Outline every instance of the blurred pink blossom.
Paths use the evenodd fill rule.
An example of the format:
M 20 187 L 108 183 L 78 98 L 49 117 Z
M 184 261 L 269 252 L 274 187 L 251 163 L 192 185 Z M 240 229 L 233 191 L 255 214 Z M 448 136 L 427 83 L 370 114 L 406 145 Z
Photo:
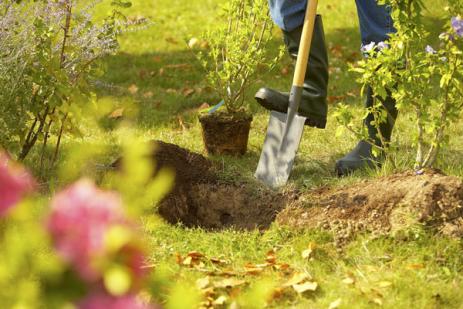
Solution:
M 0 151 L 0 217 L 6 214 L 8 210 L 20 201 L 26 193 L 32 192 L 35 186 L 35 182 L 30 174 L 21 166 L 14 162 L 4 153 Z
M 142 283 L 143 278 L 148 274 L 150 269 L 146 265 L 146 258 L 145 253 L 141 246 L 135 244 L 129 244 L 125 246 L 118 252 L 118 256 L 122 263 L 130 269 L 131 271 L 134 287 L 135 288 L 139 287 L 140 283 Z
M 118 297 L 112 296 L 102 292 L 92 294 L 79 303 L 78 306 L 79 309 L 160 309 L 160 306 L 154 306 L 143 302 L 134 295 L 130 294 L 124 296 Z
M 117 193 L 100 190 L 90 180 L 80 180 L 55 196 L 52 201 L 52 211 L 49 218 L 48 225 L 55 247 L 60 255 L 67 261 L 71 263 L 82 278 L 88 281 L 95 281 L 101 277 L 97 264 L 106 254 L 105 238 L 110 228 L 120 224 L 126 224 L 126 221 L 120 198 Z

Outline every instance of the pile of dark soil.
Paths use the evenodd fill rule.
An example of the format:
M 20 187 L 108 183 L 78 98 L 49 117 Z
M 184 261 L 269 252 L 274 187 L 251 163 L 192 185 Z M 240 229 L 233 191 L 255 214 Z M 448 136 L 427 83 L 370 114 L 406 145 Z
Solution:
M 250 188 L 243 184 L 239 185 L 224 182 L 219 179 L 212 163 L 199 154 L 193 153 L 172 144 L 156 141 L 155 149 L 152 156 L 158 170 L 164 167 L 172 169 L 175 173 L 175 185 L 171 192 L 160 204 L 158 208 L 159 214 L 168 222 L 174 224 L 179 222 L 189 227 L 199 226 L 208 229 L 218 229 L 232 227 L 239 229 L 252 229 L 257 228 L 262 229 L 266 228 L 274 221 L 277 214 L 288 202 L 288 198 L 280 194 L 254 188 Z
M 307 194 L 302 195 L 292 192 L 283 194 L 267 189 L 254 187 L 245 183 L 232 183 L 221 181 L 212 162 L 200 155 L 171 144 L 155 141 L 155 149 L 151 157 L 156 164 L 156 171 L 165 167 L 172 169 L 176 175 L 174 187 L 169 195 L 162 200 L 158 208 L 159 214 L 171 224 L 181 223 L 189 227 L 202 227 L 208 229 L 234 228 L 239 229 L 265 229 L 275 220 L 280 224 L 303 228 L 319 228 L 332 231 L 336 240 L 343 242 L 349 239 L 358 232 L 369 232 L 383 234 L 395 233 L 408 230 L 415 225 L 429 227 L 440 233 L 457 237 L 463 237 L 463 183 L 461 179 L 444 175 L 437 171 L 430 170 L 420 175 L 410 172 L 364 181 L 341 188 L 319 188 Z
M 321 228 L 333 231 L 337 239 L 348 239 L 357 232 L 364 231 L 379 233 L 395 233 L 409 228 L 415 224 L 432 228 L 443 234 L 463 238 L 463 181 L 456 177 L 446 176 L 437 171 L 430 170 L 420 175 L 410 172 L 372 180 L 365 181 L 346 187 L 333 189 L 323 188 L 314 191 L 305 198 L 304 205 L 288 207 L 278 215 L 277 221 L 282 224 L 306 228 Z

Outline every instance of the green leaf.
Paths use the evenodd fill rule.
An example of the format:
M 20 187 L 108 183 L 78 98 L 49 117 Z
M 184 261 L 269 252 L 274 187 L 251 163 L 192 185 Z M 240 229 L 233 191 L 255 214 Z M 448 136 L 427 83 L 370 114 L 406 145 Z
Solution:
M 107 270 L 104 274 L 104 284 L 109 293 L 116 296 L 120 296 L 126 294 L 129 290 L 131 286 L 132 282 L 130 271 L 126 267 L 118 266 L 114 266 Z
M 123 8 L 130 8 L 132 5 L 133 4 L 129 1 L 118 0 L 114 0 L 111 2 L 111 6 L 115 6 Z

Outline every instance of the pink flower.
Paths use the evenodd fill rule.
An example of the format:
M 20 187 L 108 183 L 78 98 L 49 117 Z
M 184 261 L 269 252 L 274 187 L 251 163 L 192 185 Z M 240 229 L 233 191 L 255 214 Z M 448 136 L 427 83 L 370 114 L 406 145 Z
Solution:
M 150 304 L 144 303 L 133 294 L 129 294 L 124 296 L 118 297 L 112 296 L 102 292 L 97 292 L 92 294 L 79 303 L 78 306 L 79 309 L 160 309 L 160 306 L 154 306 Z
M 74 268 L 85 281 L 93 281 L 98 280 L 101 276 L 98 262 L 105 258 L 106 250 L 105 238 L 110 228 L 119 225 L 127 223 L 123 210 L 120 197 L 116 193 L 99 190 L 90 180 L 80 180 L 55 196 L 52 201 L 52 211 L 49 218 L 48 224 L 48 228 L 52 237 L 55 247 L 60 255 L 68 262 L 72 264 Z
M 22 167 L 14 162 L 4 153 L 0 151 L 0 216 L 4 216 L 10 208 L 17 204 L 23 197 L 27 193 L 32 192 L 35 186 L 35 182 L 30 174 Z
M 123 265 L 127 266 L 131 271 L 134 287 L 135 288 L 139 287 L 142 282 L 143 278 L 149 273 L 149 267 L 146 266 L 146 258 L 145 253 L 142 247 L 136 244 L 132 243 L 125 246 L 117 253 L 117 257 Z

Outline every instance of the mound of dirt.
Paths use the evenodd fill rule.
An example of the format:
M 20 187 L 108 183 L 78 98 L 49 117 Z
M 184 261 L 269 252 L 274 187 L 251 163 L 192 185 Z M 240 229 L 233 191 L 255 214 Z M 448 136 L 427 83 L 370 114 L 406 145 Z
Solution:
M 361 231 L 380 233 L 394 233 L 409 227 L 414 224 L 418 224 L 433 228 L 443 234 L 458 237 L 463 237 L 463 181 L 456 177 L 446 176 L 437 171 L 430 170 L 420 175 L 410 172 L 362 182 L 351 186 L 333 189 L 322 188 L 314 191 L 305 198 L 304 206 L 289 207 L 279 214 L 277 220 L 280 224 L 308 228 L 321 228 L 333 231 L 337 240 L 349 239 L 355 233 Z
M 225 182 L 220 179 L 213 163 L 202 156 L 172 144 L 154 140 L 155 148 L 151 156 L 156 165 L 156 172 L 165 167 L 172 169 L 176 175 L 175 184 L 170 194 L 163 199 L 158 208 L 159 214 L 171 224 L 181 223 L 189 227 L 202 227 L 208 229 L 219 229 L 231 227 L 238 229 L 265 229 L 275 220 L 280 224 L 303 228 L 320 228 L 332 231 L 337 241 L 343 243 L 358 232 L 369 232 L 381 234 L 395 233 L 409 228 L 414 225 L 430 227 L 443 234 L 463 238 L 463 181 L 456 177 L 446 176 L 437 171 L 430 170 L 420 175 L 410 172 L 366 181 L 340 188 L 320 188 L 302 196 L 292 192 L 283 194 L 244 183 L 237 184 Z M 118 166 L 120 161 L 116 161 L 113 165 Z
M 164 167 L 172 169 L 176 174 L 174 187 L 168 196 L 161 201 L 158 210 L 160 215 L 168 222 L 174 224 L 179 222 L 189 227 L 199 226 L 208 229 L 217 229 L 231 227 L 242 229 L 267 228 L 275 219 L 276 215 L 288 202 L 288 197 L 265 190 L 260 190 L 249 188 L 243 184 L 239 185 L 223 182 L 218 178 L 212 163 L 202 156 L 172 144 L 156 141 L 152 156 L 158 170 Z

